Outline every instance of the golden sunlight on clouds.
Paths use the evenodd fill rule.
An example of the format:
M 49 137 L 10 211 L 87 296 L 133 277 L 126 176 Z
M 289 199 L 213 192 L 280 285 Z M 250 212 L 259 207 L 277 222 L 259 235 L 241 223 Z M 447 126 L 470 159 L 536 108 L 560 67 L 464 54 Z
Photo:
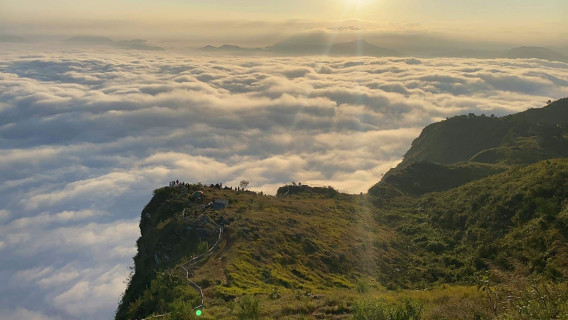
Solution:
M 229 43 L 244 46 L 267 46 L 298 33 L 322 30 L 336 29 L 340 38 L 349 41 L 359 37 L 371 41 L 379 33 L 418 33 L 462 40 L 482 42 L 499 42 L 510 47 L 513 41 L 516 46 L 529 45 L 566 47 L 568 23 L 564 16 L 568 9 L 568 1 L 562 0 L 523 1 L 517 0 L 502 0 L 497 2 L 488 0 L 462 1 L 438 0 L 434 1 L 412 0 L 231 0 L 204 1 L 200 0 L 168 0 L 160 1 L 138 0 L 21 0 L 17 1 L 5 1 L 0 4 L 0 37 L 4 34 L 21 36 L 56 37 L 60 39 L 76 35 L 94 35 L 115 38 L 139 38 L 151 40 L 178 41 L 200 45 Z M 357 34 L 346 37 L 348 33 Z

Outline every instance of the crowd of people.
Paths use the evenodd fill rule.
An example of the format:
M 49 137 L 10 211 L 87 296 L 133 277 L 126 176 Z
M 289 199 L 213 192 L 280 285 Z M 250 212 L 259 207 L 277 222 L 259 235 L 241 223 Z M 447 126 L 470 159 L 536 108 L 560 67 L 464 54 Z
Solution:
M 236 187 L 235 188 L 231 187 L 225 186 L 224 187 L 222 183 L 218 183 L 214 184 L 210 184 L 208 187 L 220 190 L 229 190 L 242 191 L 246 190 L 244 188 Z M 174 181 L 170 181 L 169 183 L 169 187 L 174 187 L 179 186 L 186 187 L 189 192 L 191 184 L 182 181 L 176 180 Z M 202 185 L 199 182 L 198 185 Z M 206 187 L 208 186 L 204 185 L 202 186 Z
M 173 187 L 180 186 L 186 187 L 189 191 L 190 184 L 189 183 L 181 182 L 178 180 L 174 180 L 176 181 L 172 181 L 169 183 L 169 187 Z

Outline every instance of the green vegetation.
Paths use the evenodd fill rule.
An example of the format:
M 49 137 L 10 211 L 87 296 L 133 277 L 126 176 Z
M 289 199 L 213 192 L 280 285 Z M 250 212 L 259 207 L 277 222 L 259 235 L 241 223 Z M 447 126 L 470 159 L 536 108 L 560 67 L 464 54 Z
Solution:
M 392 201 L 391 206 L 376 216 L 379 222 L 396 230 L 401 240 L 410 247 L 407 263 L 412 267 L 406 271 L 411 273 L 409 278 L 398 277 L 401 287 L 415 287 L 416 280 L 425 279 L 429 282 L 450 283 L 457 282 L 474 284 L 483 272 L 496 269 L 528 276 L 538 274 L 552 281 L 564 281 L 568 277 L 566 260 L 568 252 L 564 214 L 568 208 L 568 159 L 546 160 L 533 165 L 511 169 L 504 173 L 488 177 L 445 192 L 431 193 L 415 198 L 406 198 L 402 201 Z
M 177 300 L 169 305 L 169 313 L 162 319 L 169 320 L 193 320 L 197 319 L 195 311 L 192 307 L 189 302 L 184 302 Z
M 152 280 L 148 288 L 143 292 L 142 296 L 131 304 L 126 312 L 126 317 L 130 319 L 137 319 L 152 314 L 162 314 L 168 312 L 172 319 L 193 319 L 190 317 L 193 312 L 188 312 L 198 299 L 194 291 L 184 285 L 186 280 L 182 276 L 168 272 L 160 272 L 155 279 Z M 180 317 L 181 314 L 186 314 L 188 317 Z
M 201 319 L 568 319 L 568 173 L 567 144 L 568 100 L 564 99 L 543 108 L 502 118 L 469 116 L 457 117 L 427 127 L 406 155 L 405 160 L 365 194 L 351 195 L 341 193 L 330 187 L 282 186 L 276 196 L 192 185 L 187 189 L 169 187 L 158 189 L 142 213 L 135 268 L 116 315 L 116 319 L 132 319 L 165 314 L 165 319 L 193 319 L 200 298 L 178 267 L 193 256 L 208 251 L 218 235 L 213 227 L 196 226 L 195 207 L 186 200 L 195 191 L 203 191 L 204 203 L 218 199 L 229 199 L 229 207 L 221 211 L 207 211 L 214 221 L 224 221 L 225 231 L 220 245 L 211 257 L 192 272 L 191 279 L 202 287 L 206 300 Z
M 474 115 L 460 116 L 427 126 L 413 143 L 411 148 L 405 155 L 403 161 L 395 168 L 386 173 L 382 180 L 369 190 L 370 194 L 379 197 L 377 204 L 382 205 L 383 201 L 399 194 L 420 195 L 427 193 L 448 190 L 471 181 L 502 172 L 513 166 L 525 165 L 548 159 L 568 157 L 568 98 L 559 100 L 542 109 L 530 109 L 524 112 L 500 118 Z
M 416 302 L 410 299 L 405 299 L 401 302 L 393 305 L 388 304 L 383 301 L 363 301 L 354 304 L 354 311 L 353 320 L 418 320 L 422 319 L 423 307 L 420 302 Z
M 252 297 L 248 296 L 244 296 L 239 299 L 238 303 L 239 307 L 239 310 L 237 314 L 237 320 L 258 320 L 261 318 L 260 314 L 259 305 L 259 301 Z
M 551 158 L 568 156 L 566 135 L 568 131 L 568 97 L 552 103 L 545 108 L 537 109 L 530 109 L 524 112 L 500 118 L 483 116 L 476 116 L 472 114 L 454 117 L 445 121 L 428 125 L 413 143 L 399 167 L 403 167 L 418 161 L 425 161 L 446 164 L 453 164 L 458 162 L 474 160 L 478 162 L 496 163 L 501 162 L 512 164 L 524 164 Z M 496 148 L 504 151 L 495 153 L 495 157 L 486 161 L 475 160 L 479 153 L 488 150 L 493 150 Z M 504 152 L 508 148 L 510 153 Z

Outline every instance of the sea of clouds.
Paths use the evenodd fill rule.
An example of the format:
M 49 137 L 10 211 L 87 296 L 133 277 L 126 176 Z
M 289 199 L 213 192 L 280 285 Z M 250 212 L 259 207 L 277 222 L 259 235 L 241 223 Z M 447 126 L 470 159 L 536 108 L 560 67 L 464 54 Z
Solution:
M 125 51 L 27 51 L 12 48 L 0 50 L 0 296 L 0 319 L 108 319 L 112 317 L 128 277 L 137 238 L 139 214 L 156 189 L 175 179 L 191 182 L 217 183 L 236 187 L 241 179 L 249 180 L 252 189 L 274 194 L 278 186 L 292 181 L 320 185 L 331 185 L 342 191 L 355 193 L 364 192 L 400 161 L 404 153 L 424 126 L 450 116 L 467 113 L 504 115 L 544 105 L 547 100 L 568 96 L 568 64 L 535 60 L 505 60 L 327 57 L 200 57 L 178 54 Z

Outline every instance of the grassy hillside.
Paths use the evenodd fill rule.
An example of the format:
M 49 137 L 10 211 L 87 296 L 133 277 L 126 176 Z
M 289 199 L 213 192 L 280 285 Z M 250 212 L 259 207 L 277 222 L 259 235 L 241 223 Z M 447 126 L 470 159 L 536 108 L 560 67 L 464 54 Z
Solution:
M 387 210 L 377 215 L 378 220 L 384 225 L 390 226 L 404 236 L 419 254 L 413 257 L 413 265 L 422 265 L 425 269 L 410 282 L 425 278 L 431 281 L 454 282 L 475 282 L 483 270 L 498 270 L 525 276 L 538 274 L 554 281 L 564 281 L 568 279 L 568 159 L 557 159 L 517 168 L 443 192 L 426 194 L 420 197 L 412 198 L 405 197 L 391 202 Z
M 559 156 L 567 156 L 568 114 L 568 99 L 561 99 L 543 108 L 537 109 L 532 109 L 516 114 L 499 118 L 495 117 L 468 115 L 454 117 L 447 120 L 427 126 L 413 143 L 399 167 L 403 167 L 418 161 L 425 161 L 446 164 L 450 164 L 462 161 L 468 161 L 479 153 L 492 148 L 505 147 L 520 148 L 523 141 L 528 139 L 537 145 L 533 149 L 525 149 L 525 153 L 532 154 L 535 150 L 539 150 L 543 153 L 537 158 L 532 155 L 527 156 L 528 160 L 519 159 L 503 155 L 487 162 L 494 163 L 501 162 L 519 164 L 524 164 Z
M 219 250 L 191 278 L 202 286 L 207 300 L 205 319 L 236 319 L 240 309 L 238 302 L 245 296 L 253 296 L 261 304 L 260 314 L 267 318 L 289 319 L 335 317 L 339 319 L 354 317 L 363 302 L 371 298 L 395 306 L 408 297 L 413 304 L 422 303 L 424 318 L 453 314 L 452 308 L 467 301 L 472 306 L 460 315 L 466 317 L 476 314 L 490 318 L 492 312 L 484 293 L 476 288 L 489 275 L 504 288 L 509 288 L 507 276 L 538 277 L 539 281 L 561 283 L 568 277 L 568 212 L 567 197 L 568 160 L 550 160 L 491 176 L 445 192 L 431 193 L 418 197 L 405 196 L 385 207 L 377 209 L 371 204 L 372 196 L 356 196 L 337 193 L 332 197 L 313 197 L 315 193 L 306 186 L 306 192 L 284 197 L 265 196 L 253 193 L 204 188 L 206 201 L 221 198 L 228 198 L 232 204 L 222 212 L 211 213 L 213 218 L 227 220 L 226 235 Z M 197 304 L 198 297 L 175 266 L 184 261 L 183 250 L 178 253 L 175 248 L 186 247 L 185 255 L 197 254 L 198 238 L 187 229 L 191 224 L 180 217 L 182 207 L 177 207 L 176 188 L 160 188 L 145 210 L 154 221 L 139 241 L 136 270 L 116 318 L 128 319 L 169 312 L 178 304 L 189 307 Z M 155 263 L 153 256 L 171 251 L 170 262 Z M 152 206 L 157 197 L 170 208 L 167 215 L 163 206 Z M 145 271 L 153 275 L 142 280 Z
M 195 185 L 158 188 L 142 213 L 135 268 L 116 315 L 116 319 L 138 319 L 155 316 L 165 319 L 196 319 L 194 306 L 199 305 L 200 297 L 179 267 L 195 256 L 206 251 L 217 238 L 217 231 L 202 214 L 225 226 L 220 245 L 213 254 L 190 271 L 190 279 L 203 288 L 205 307 L 200 318 L 213 319 L 568 319 L 568 162 L 566 150 L 565 114 L 567 99 L 544 108 L 502 118 L 482 117 L 460 117 L 427 127 L 416 141 L 400 166 L 390 172 L 366 194 L 356 195 L 343 194 L 331 188 L 314 188 L 304 185 L 282 186 L 275 196 Z M 195 191 L 203 191 L 203 204 L 218 199 L 229 199 L 229 207 L 219 211 L 205 210 L 187 198 Z M 463 130 L 471 130 L 483 138 L 466 134 Z
M 444 191 L 487 176 L 505 171 L 507 167 L 502 165 L 496 165 L 474 162 L 463 162 L 451 165 L 420 161 L 412 163 L 407 166 L 391 171 L 383 177 L 382 181 L 374 186 L 369 190 L 369 194 L 376 196 L 387 194 L 392 198 L 393 194 L 421 195 L 430 192 Z
M 418 138 L 414 140 L 410 149 L 405 155 L 403 161 L 395 168 L 386 173 L 382 180 L 369 190 L 372 195 L 384 195 L 384 201 L 396 194 L 420 195 L 428 192 L 443 191 L 480 178 L 486 177 L 512 167 L 534 163 L 541 160 L 568 157 L 568 99 L 561 99 L 543 108 L 535 109 L 499 118 L 493 117 L 469 115 L 459 116 L 427 126 Z
M 334 190 L 329 193 L 327 188 L 322 188 L 332 196 L 314 197 L 321 190 L 304 187 L 305 193 L 299 192 L 287 197 L 262 196 L 252 192 L 239 192 L 206 187 L 201 189 L 205 192 L 205 202 L 220 198 L 228 199 L 231 205 L 221 212 L 211 212 L 212 218 L 225 220 L 226 230 L 220 250 L 194 276 L 198 283 L 205 284 L 205 292 L 213 305 L 219 305 L 220 312 L 228 313 L 226 302 L 246 294 L 255 294 L 267 297 L 275 292 L 288 297 L 297 295 L 304 296 L 336 288 L 351 291 L 359 279 L 376 287 L 381 286 L 373 277 L 377 255 L 389 256 L 394 262 L 403 258 L 393 249 L 389 255 L 385 251 L 399 245 L 395 242 L 388 243 L 394 236 L 376 223 L 364 198 L 356 196 L 341 194 Z M 153 260 L 156 243 L 166 247 L 180 240 L 172 238 L 171 230 L 185 230 L 191 225 L 181 218 L 182 207 L 176 207 L 176 189 L 167 187 L 156 191 L 156 195 L 143 212 L 143 217 L 148 213 L 152 220 L 143 218 L 144 232 L 138 243 L 139 253 L 136 258 L 136 270 L 116 318 L 144 317 L 154 312 L 160 313 L 168 308 L 149 310 L 142 307 L 149 305 L 166 305 L 177 300 L 192 301 L 196 296 L 178 297 L 158 303 L 144 300 L 153 299 L 151 295 L 145 295 L 152 286 L 152 278 L 138 276 L 139 270 L 150 270 L 157 275 L 161 272 L 175 275 L 179 292 L 185 292 L 189 285 L 179 280 L 179 272 L 173 267 L 184 259 L 170 257 L 170 263 L 156 264 Z M 170 210 L 168 215 L 160 214 L 162 206 L 154 206 L 153 203 L 168 203 Z M 283 313 L 294 313 L 302 306 L 291 303 Z M 196 252 L 196 245 L 187 247 L 187 256 Z M 384 243 L 384 247 L 375 247 L 372 243 Z

